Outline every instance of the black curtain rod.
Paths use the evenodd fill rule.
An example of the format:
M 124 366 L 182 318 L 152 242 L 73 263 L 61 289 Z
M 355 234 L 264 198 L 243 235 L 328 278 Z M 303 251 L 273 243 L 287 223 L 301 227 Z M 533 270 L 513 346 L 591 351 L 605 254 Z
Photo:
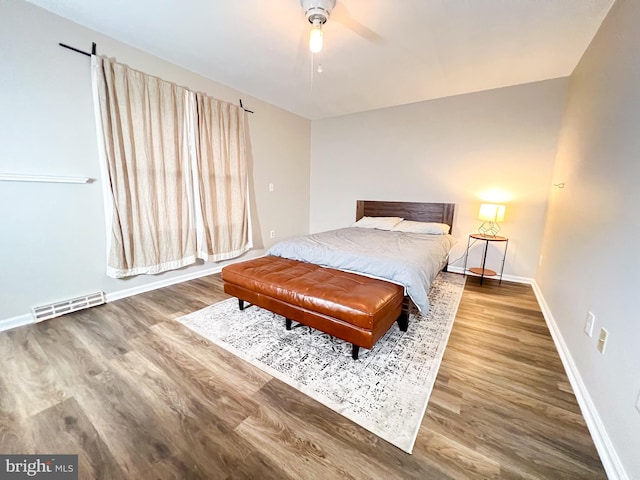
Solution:
M 83 51 L 74 47 L 61 43 L 59 43 L 60 46 L 71 50 L 76 52 L 87 56 L 96 55 L 96 43 L 94 42 L 93 41 L 92 46 L 91 53 Z
M 93 42 L 92 45 L 91 53 L 87 52 L 84 51 L 74 47 L 61 43 L 59 43 L 59 46 L 66 48 L 78 53 L 88 56 L 96 55 L 96 51 L 97 47 L 95 42 Z M 240 106 L 245 112 L 250 113 L 254 113 L 254 112 L 248 109 L 243 106 L 242 99 L 240 99 Z

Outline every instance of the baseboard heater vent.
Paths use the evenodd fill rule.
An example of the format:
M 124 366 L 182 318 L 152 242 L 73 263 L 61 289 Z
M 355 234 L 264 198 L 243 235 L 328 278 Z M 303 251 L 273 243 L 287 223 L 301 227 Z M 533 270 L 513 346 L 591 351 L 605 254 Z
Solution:
M 97 292 L 88 295 L 59 302 L 52 304 L 35 307 L 31 308 L 35 323 L 50 319 L 69 313 L 100 305 L 106 303 L 104 292 Z

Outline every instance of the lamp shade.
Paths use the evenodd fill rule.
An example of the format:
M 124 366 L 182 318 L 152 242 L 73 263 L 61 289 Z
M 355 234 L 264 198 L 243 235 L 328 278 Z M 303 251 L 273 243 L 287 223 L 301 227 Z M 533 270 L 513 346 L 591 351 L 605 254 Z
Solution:
M 478 216 L 478 219 L 487 222 L 504 222 L 505 205 L 495 204 L 481 204 L 480 209 Z

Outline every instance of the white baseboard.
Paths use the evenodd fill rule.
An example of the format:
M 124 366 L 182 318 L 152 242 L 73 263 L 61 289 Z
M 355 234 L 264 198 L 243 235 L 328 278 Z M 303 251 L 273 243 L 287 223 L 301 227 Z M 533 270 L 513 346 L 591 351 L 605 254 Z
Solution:
M 509 275 L 505 274 L 502 278 L 502 280 L 507 281 L 518 283 L 533 284 L 534 280 L 532 278 Z M 464 274 L 464 270 L 463 267 L 459 267 L 451 265 L 448 266 L 448 271 L 454 273 Z M 484 277 L 490 279 L 494 279 L 497 277 Z M 468 276 L 478 277 L 476 275 L 472 274 Z
M 609 437 L 596 408 L 582 379 L 566 343 L 556 322 L 535 280 L 531 284 L 556 347 L 570 382 L 584 418 L 597 450 L 608 478 L 612 480 L 630 480 Z
M 213 274 L 220 273 L 223 267 L 229 264 L 262 257 L 263 255 L 259 255 L 248 258 L 237 258 L 232 261 L 228 261 L 223 265 L 213 265 L 208 268 L 165 279 L 139 286 L 106 294 L 106 301 L 110 302 L 142 293 L 169 286 Z
M 164 279 L 138 286 L 109 293 L 106 294 L 106 301 L 110 302 L 142 293 L 194 279 L 213 274 L 218 273 L 222 270 L 222 266 L 216 265 L 209 268 L 199 270 L 182 275 Z M 29 313 L 5 319 L 0 319 L 0 332 L 14 328 L 34 323 L 33 316 Z
M 0 319 L 0 332 L 14 328 L 34 323 L 34 317 L 30 314 L 24 314 L 18 316 L 12 317 L 5 319 Z
M 206 276 L 218 273 L 222 270 L 222 266 L 218 265 L 204 269 L 178 276 L 160 280 L 139 286 L 113 292 L 105 294 L 107 302 L 110 302 L 125 298 L 150 291 Z
M 447 271 L 454 273 L 458 273 L 462 274 L 464 271 L 462 267 L 452 266 L 454 265 L 448 265 L 447 267 Z

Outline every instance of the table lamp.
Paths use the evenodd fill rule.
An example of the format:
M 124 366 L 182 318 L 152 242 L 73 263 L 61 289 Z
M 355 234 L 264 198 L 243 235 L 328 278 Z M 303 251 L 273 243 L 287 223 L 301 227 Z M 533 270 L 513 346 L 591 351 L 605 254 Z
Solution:
M 495 237 L 499 233 L 500 229 L 498 223 L 504 221 L 505 205 L 495 204 L 481 204 L 478 216 L 478 219 L 483 221 L 482 225 L 479 227 L 478 232 L 483 235 Z

